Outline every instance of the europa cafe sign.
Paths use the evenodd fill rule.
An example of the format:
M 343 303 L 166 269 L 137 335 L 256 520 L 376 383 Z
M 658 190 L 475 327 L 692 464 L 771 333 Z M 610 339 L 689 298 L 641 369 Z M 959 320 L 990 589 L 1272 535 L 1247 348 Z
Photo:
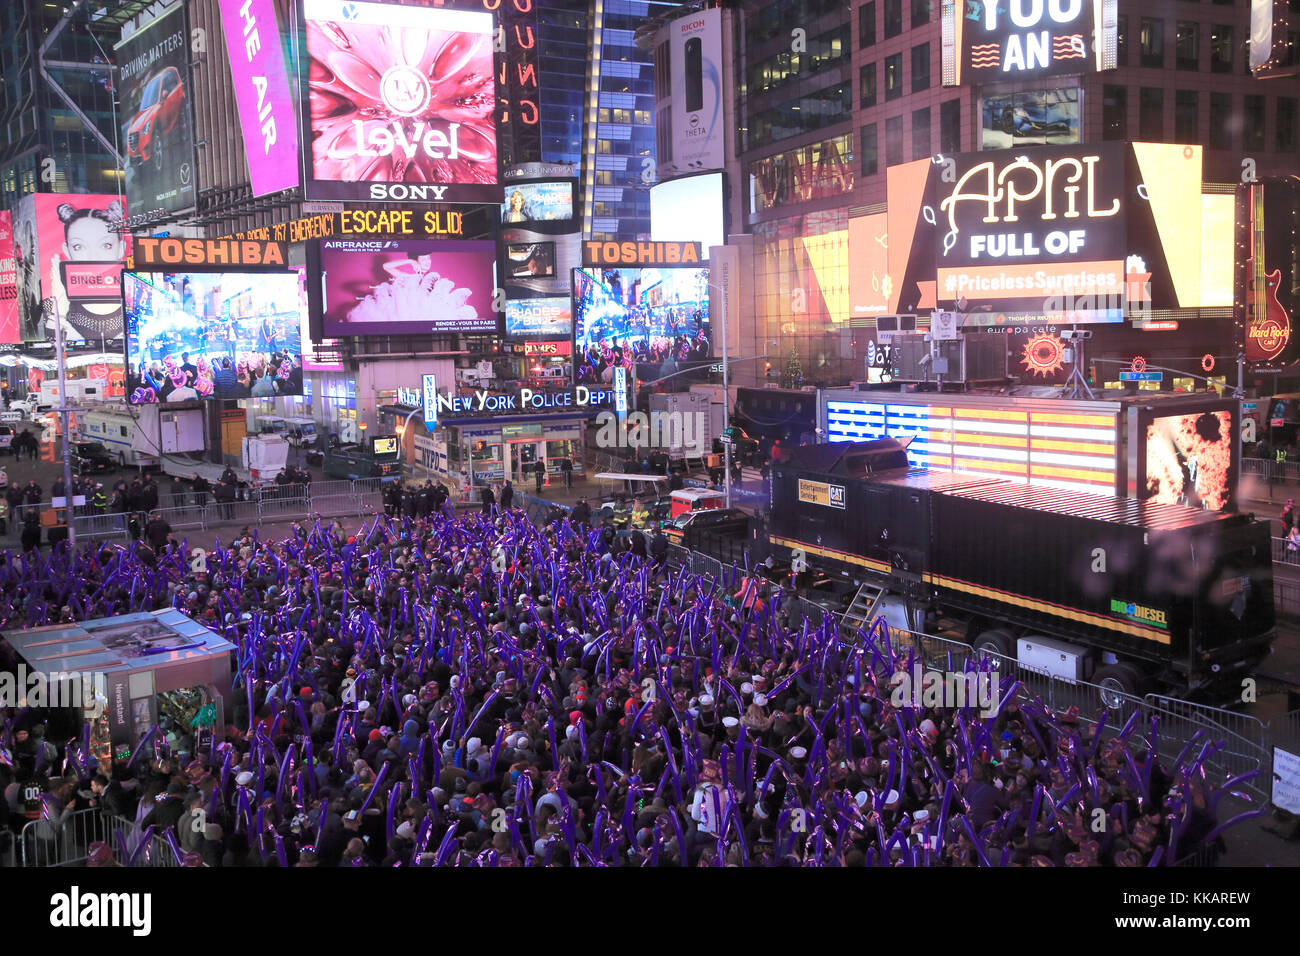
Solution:
M 940 300 L 957 301 L 1045 300 L 1063 297 L 1101 297 L 1117 301 L 1123 298 L 1126 238 L 1123 194 L 1125 178 L 1124 144 L 1099 144 L 1085 147 L 1042 147 L 958 155 L 950 159 L 937 184 L 938 287 Z

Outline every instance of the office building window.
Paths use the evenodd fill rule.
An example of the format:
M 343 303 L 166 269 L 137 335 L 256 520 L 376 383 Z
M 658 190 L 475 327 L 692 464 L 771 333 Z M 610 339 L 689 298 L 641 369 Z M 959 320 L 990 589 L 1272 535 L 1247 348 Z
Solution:
M 1142 87 L 1140 91 L 1139 102 L 1139 134 L 1142 141 L 1149 142 L 1164 142 L 1163 89 Z
M 961 103 L 959 99 L 952 99 L 940 104 L 940 152 L 945 153 L 959 152 L 961 148 Z
M 860 106 L 864 108 L 874 106 L 876 102 L 876 63 L 864 64 L 860 69 Z
M 885 100 L 889 101 L 899 98 L 903 94 L 902 77 L 903 64 L 901 52 L 887 57 L 884 62 L 884 76 L 886 87 Z
M 1198 143 L 1199 112 L 1199 97 L 1197 91 L 1187 90 L 1177 90 L 1175 97 L 1175 142 L 1182 143 Z
M 911 24 L 912 28 L 917 28 L 925 25 L 930 21 L 931 11 L 931 0 L 911 0 Z
M 1124 86 L 1103 86 L 1103 140 L 1127 140 L 1127 90 Z
M 932 156 L 931 143 L 931 111 L 929 107 L 917 110 L 912 113 L 912 160 L 918 160 Z
M 904 163 L 903 119 L 900 115 L 886 120 L 885 127 L 885 145 L 886 167 Z
M 883 16 L 884 20 L 884 35 L 886 39 L 900 35 L 903 29 L 902 0 L 884 0 Z
M 1297 99 L 1292 97 L 1279 97 L 1276 102 L 1275 142 L 1277 151 L 1282 152 L 1294 152 L 1297 147 Z
M 1221 73 L 1231 72 L 1233 61 L 1233 29 L 1231 25 L 1216 24 L 1211 27 L 1210 48 L 1210 68 L 1212 72 Z
M 1209 125 L 1208 146 L 1213 149 L 1228 150 L 1234 147 L 1233 138 L 1230 125 L 1232 117 L 1232 94 L 1211 92 L 1209 96 Z
M 1163 39 L 1164 23 L 1163 19 L 1141 18 L 1140 33 L 1141 67 L 1163 67 Z
M 1176 67 L 1181 70 L 1194 70 L 1198 69 L 1199 49 L 1199 25 L 1193 21 L 1178 21 L 1176 28 Z
M 930 48 L 928 42 L 911 48 L 911 92 L 916 93 L 928 89 L 930 85 Z
M 878 171 L 878 141 L 877 124 L 871 123 L 862 127 L 860 135 L 860 143 L 862 159 L 862 172 L 864 176 L 875 175 Z
M 1265 150 L 1266 136 L 1266 121 L 1265 116 L 1266 110 L 1265 95 L 1245 95 L 1244 103 L 1243 150 Z
M 872 0 L 859 8 L 859 48 L 866 48 L 876 44 L 876 0 Z

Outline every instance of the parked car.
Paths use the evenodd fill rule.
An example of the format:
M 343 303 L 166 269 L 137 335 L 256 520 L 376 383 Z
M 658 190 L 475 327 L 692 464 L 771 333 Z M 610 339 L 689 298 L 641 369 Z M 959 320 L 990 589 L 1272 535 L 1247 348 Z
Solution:
M 151 78 L 147 83 L 142 94 L 138 111 L 128 124 L 126 140 L 130 158 L 141 163 L 152 163 L 160 169 L 164 163 L 164 139 L 169 137 L 185 113 L 185 90 L 178 70 L 174 67 L 167 67 Z
M 72 461 L 73 471 L 80 476 L 111 471 L 117 467 L 118 463 L 115 457 L 101 444 L 97 442 L 74 442 L 72 448 L 73 459 Z
M 12 426 L 5 424 L 0 424 L 0 450 L 7 450 L 11 448 L 13 440 L 15 436 L 15 431 Z

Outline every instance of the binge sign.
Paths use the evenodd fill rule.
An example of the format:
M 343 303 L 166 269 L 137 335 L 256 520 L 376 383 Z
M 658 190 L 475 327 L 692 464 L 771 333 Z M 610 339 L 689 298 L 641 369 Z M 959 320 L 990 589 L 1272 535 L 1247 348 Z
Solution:
M 959 155 L 949 158 L 937 185 L 938 284 L 940 301 L 973 300 L 981 303 L 1069 296 L 1122 296 L 1124 289 L 1126 226 L 1124 211 L 1125 155 L 1123 143 L 1078 147 L 1043 147 Z
M 946 4 L 943 28 L 944 84 L 978 83 L 1013 78 L 1089 72 L 1117 67 L 1117 0 L 957 0 Z

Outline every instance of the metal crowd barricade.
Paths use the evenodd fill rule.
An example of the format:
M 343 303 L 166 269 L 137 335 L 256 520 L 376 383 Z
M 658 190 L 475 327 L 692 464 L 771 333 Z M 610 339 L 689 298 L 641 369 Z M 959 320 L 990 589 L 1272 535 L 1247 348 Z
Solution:
M 74 516 L 73 522 L 76 535 L 80 539 L 100 539 L 118 537 L 127 537 L 129 533 L 128 526 L 129 516 L 121 513 L 107 513 L 81 516 Z
M 91 842 L 111 840 L 112 819 L 96 807 L 70 813 L 57 828 L 50 821 L 43 819 L 29 821 L 23 828 L 18 837 L 18 865 L 24 867 L 54 867 L 78 864 L 86 860 Z
M 1160 735 L 1160 756 L 1172 759 L 1177 757 L 1184 745 L 1198 733 L 1204 733 L 1204 741 L 1224 744 L 1206 760 L 1207 767 L 1222 775 L 1222 781 L 1256 770 L 1266 771 L 1241 785 L 1264 799 L 1268 799 L 1270 784 L 1267 772 L 1271 764 L 1268 728 L 1258 718 L 1245 714 L 1149 693 L 1143 702 L 1147 710 L 1157 715 Z
M 1300 614 L 1300 584 L 1282 580 L 1275 575 L 1273 583 L 1275 612 L 1281 615 L 1295 615 Z

